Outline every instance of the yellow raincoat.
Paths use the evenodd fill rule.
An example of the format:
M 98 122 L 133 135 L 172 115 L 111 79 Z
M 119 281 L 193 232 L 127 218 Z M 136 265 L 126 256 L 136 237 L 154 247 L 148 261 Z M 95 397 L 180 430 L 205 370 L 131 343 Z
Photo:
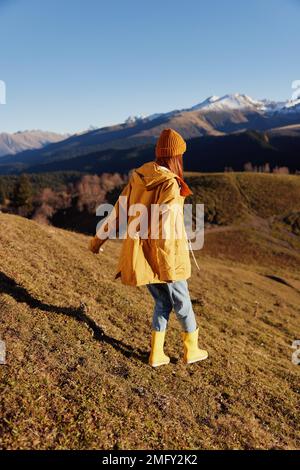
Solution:
M 120 277 L 123 284 L 137 286 L 153 283 L 172 281 L 185 280 L 191 276 L 191 268 L 187 238 L 184 226 L 183 211 L 184 197 L 180 195 L 180 189 L 177 176 L 167 169 L 154 162 L 149 162 L 134 170 L 127 185 L 120 196 L 127 197 L 127 235 L 123 241 L 117 270 L 116 278 Z M 91 244 L 92 251 L 97 252 L 105 240 L 103 234 L 108 228 L 107 224 L 103 224 Z M 109 220 L 118 223 L 125 199 L 119 199 Z M 143 210 L 144 206 L 147 210 L 146 214 Z

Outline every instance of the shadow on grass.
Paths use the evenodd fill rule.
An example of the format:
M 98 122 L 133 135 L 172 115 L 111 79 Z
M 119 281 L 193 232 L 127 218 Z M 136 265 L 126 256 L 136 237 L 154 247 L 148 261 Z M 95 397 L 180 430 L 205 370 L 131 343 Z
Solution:
M 81 303 L 79 307 L 62 307 L 49 304 L 46 303 L 37 299 L 13 279 L 9 277 L 4 273 L 0 271 L 0 294 L 3 293 L 10 295 L 18 302 L 27 304 L 30 308 L 34 309 L 36 308 L 42 311 L 59 314 L 74 318 L 79 321 L 86 324 L 93 331 L 93 336 L 97 341 L 111 345 L 116 350 L 121 352 L 126 358 L 133 357 L 143 362 L 147 362 L 147 354 L 139 349 L 135 349 L 121 341 L 107 335 L 101 326 L 96 323 L 88 314 L 87 307 L 85 304 Z

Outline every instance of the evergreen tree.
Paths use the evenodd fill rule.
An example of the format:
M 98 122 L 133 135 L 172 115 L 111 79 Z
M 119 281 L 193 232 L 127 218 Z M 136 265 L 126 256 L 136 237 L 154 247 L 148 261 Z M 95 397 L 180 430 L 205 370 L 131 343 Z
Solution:
M 4 188 L 2 183 L 0 181 L 0 205 L 4 205 L 6 198 L 6 196 Z
M 33 194 L 32 187 L 29 177 L 25 174 L 22 174 L 19 178 L 14 189 L 13 201 L 13 205 L 19 210 L 20 209 L 30 212 L 32 209 L 32 198 Z

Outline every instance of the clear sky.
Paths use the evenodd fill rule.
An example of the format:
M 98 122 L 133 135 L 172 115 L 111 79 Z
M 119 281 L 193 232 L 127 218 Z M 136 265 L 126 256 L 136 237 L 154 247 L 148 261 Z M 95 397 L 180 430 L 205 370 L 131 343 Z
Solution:
M 238 92 L 248 94 L 254 98 L 287 99 L 292 95 L 291 82 L 300 78 L 299 46 L 300 42 L 300 0 L 124 0 L 0 0 L 0 79 L 7 83 L 7 105 L 0 105 L 0 132 L 33 129 L 73 132 L 85 129 L 92 125 L 101 126 L 122 122 L 130 115 L 151 114 L 191 106 L 210 96 Z

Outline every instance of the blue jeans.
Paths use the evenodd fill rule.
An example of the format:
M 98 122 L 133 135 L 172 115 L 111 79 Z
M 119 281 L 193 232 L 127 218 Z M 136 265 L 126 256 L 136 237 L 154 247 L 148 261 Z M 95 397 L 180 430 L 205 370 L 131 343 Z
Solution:
M 195 331 L 197 328 L 195 317 L 190 298 L 187 281 L 177 281 L 169 283 L 164 283 L 148 284 L 147 287 L 153 298 L 154 298 L 155 304 L 153 315 L 152 328 L 156 331 L 164 331 L 166 330 L 170 314 L 173 308 L 175 312 L 184 332 L 190 333 Z

